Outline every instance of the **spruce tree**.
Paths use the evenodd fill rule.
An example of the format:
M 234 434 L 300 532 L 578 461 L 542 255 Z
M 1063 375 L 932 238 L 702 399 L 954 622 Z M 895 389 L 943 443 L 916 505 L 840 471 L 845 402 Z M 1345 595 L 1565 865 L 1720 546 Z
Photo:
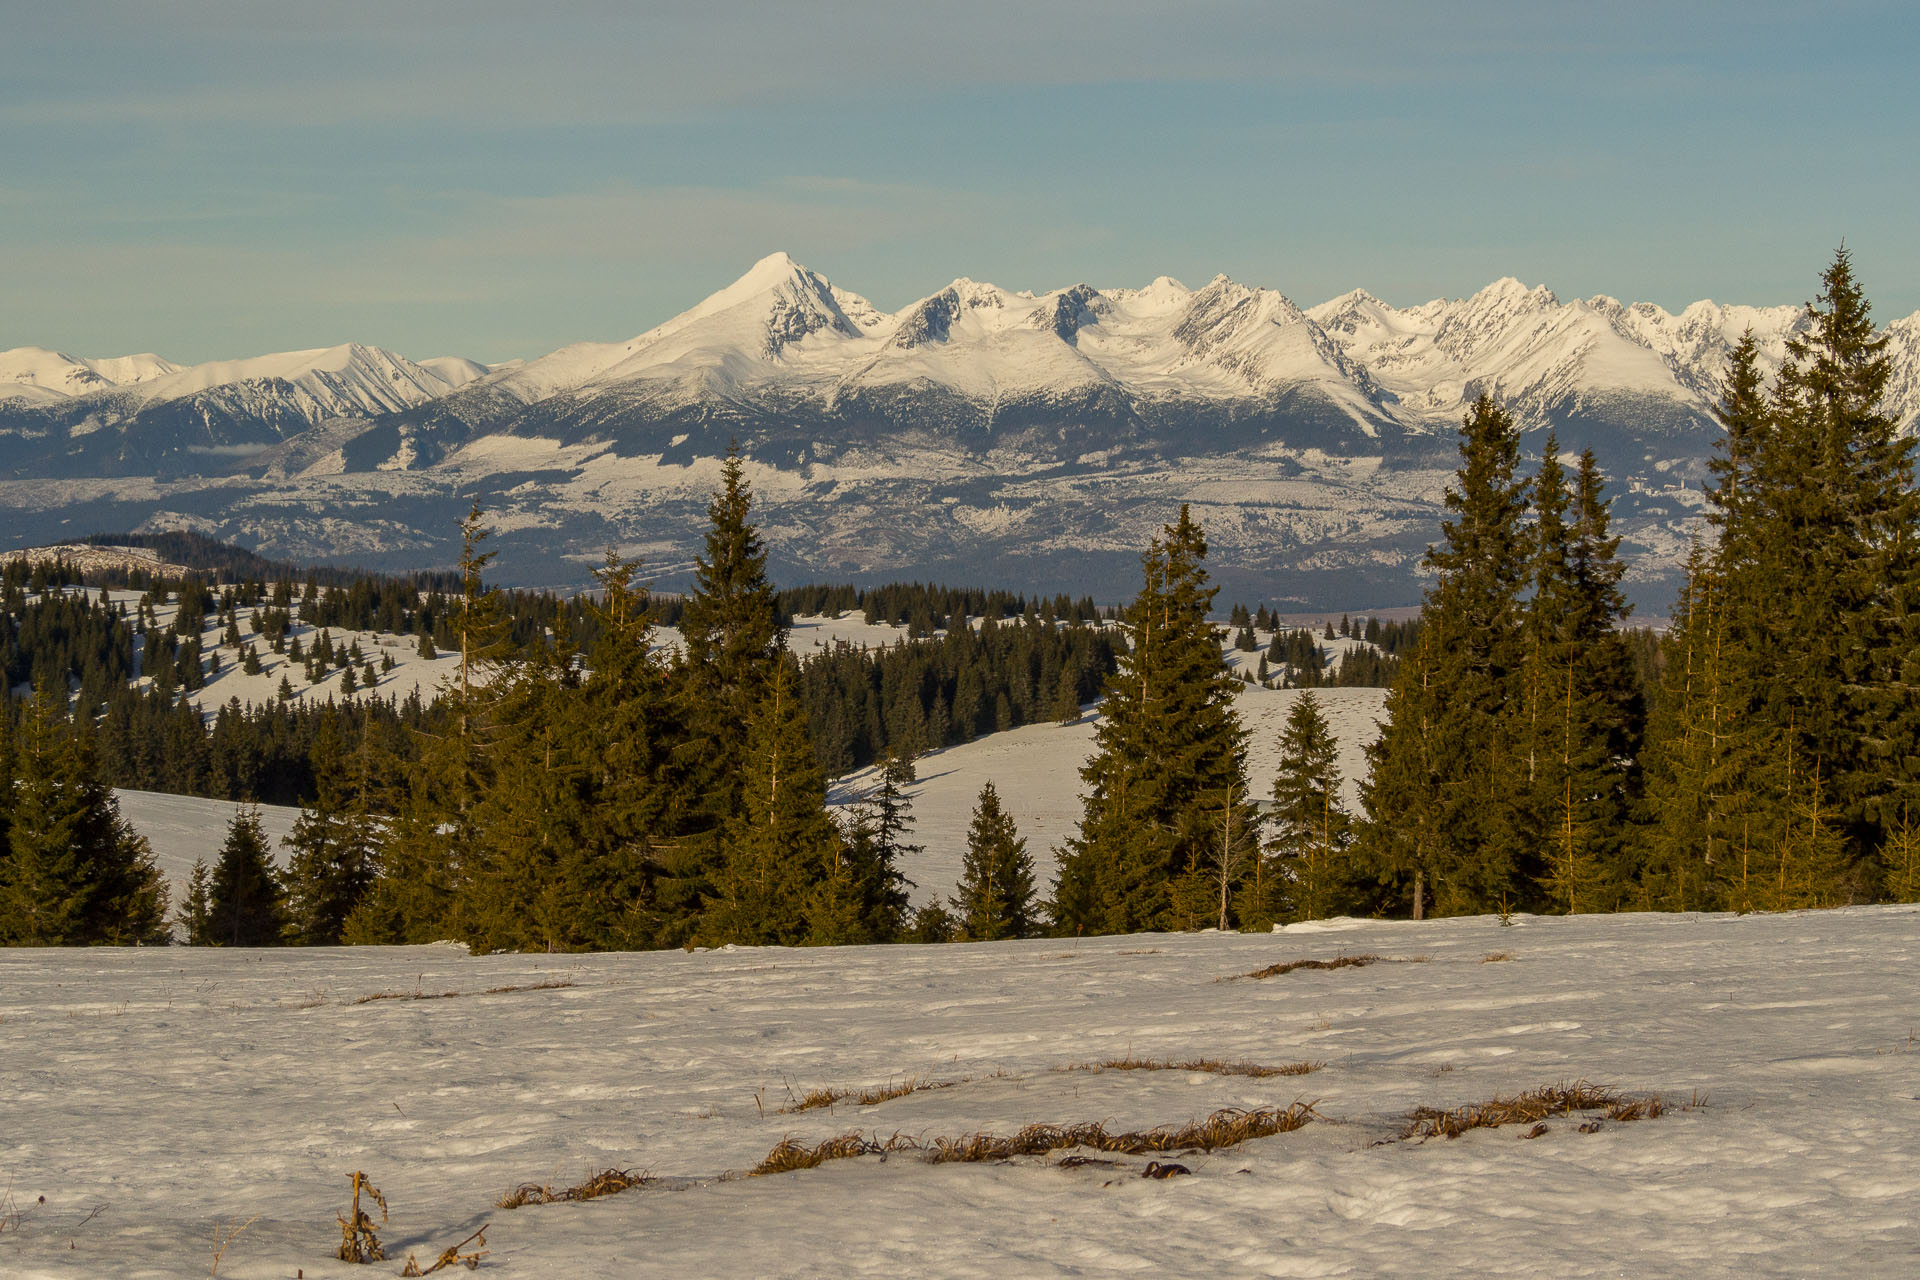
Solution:
M 1524 854 L 1511 815 L 1525 783 L 1524 760 L 1516 758 L 1514 712 L 1522 651 L 1519 599 L 1528 564 L 1529 536 L 1524 524 L 1527 484 L 1517 476 L 1518 430 L 1512 418 L 1484 394 L 1463 421 L 1458 482 L 1447 489 L 1443 544 L 1430 548 L 1425 562 L 1439 577 L 1426 596 L 1418 648 L 1402 657 L 1380 738 L 1370 747 L 1371 774 L 1362 791 L 1368 818 L 1362 833 L 1368 858 L 1392 890 L 1405 893 L 1415 919 L 1422 918 L 1429 890 L 1440 914 L 1488 910 L 1518 895 Z
M 571 700 L 582 726 L 581 749 L 591 765 L 586 782 L 591 799 L 583 836 L 589 853 L 583 927 L 596 946 L 627 947 L 682 944 L 690 935 L 700 903 L 699 859 L 682 836 L 691 802 L 675 749 L 688 739 L 680 705 L 673 698 L 666 669 L 655 649 L 651 602 L 636 561 L 624 560 L 611 550 L 597 575 L 602 597 L 589 609 L 599 636 L 588 656 L 588 673 Z
M 285 894 L 270 859 L 268 842 L 255 807 L 241 806 L 230 821 L 225 839 L 213 869 L 208 894 L 209 937 L 215 945 L 255 947 L 281 945 L 286 931 Z
M 288 941 L 300 945 L 331 946 L 341 943 L 347 919 L 373 882 L 376 864 L 377 826 L 370 811 L 367 785 L 354 779 L 336 717 L 322 719 L 309 755 L 317 789 L 312 804 L 304 807 L 285 843 L 290 855 L 286 876 Z M 371 749 L 362 742 L 362 757 Z
M 502 670 L 490 691 L 491 756 L 488 786 L 476 801 L 471 818 L 472 842 L 465 850 L 452 913 L 458 935 L 480 951 L 565 951 L 592 945 L 586 910 L 603 852 L 593 836 L 594 768 L 587 736 L 589 709 L 577 695 L 578 671 L 569 645 L 542 646 L 532 657 Z
M 0 943 L 15 945 L 127 945 L 166 941 L 166 892 L 146 843 L 122 818 L 110 790 L 100 782 L 89 738 L 67 723 L 64 689 L 44 685 L 32 698 L 13 750 L 14 782 L 0 866 Z
M 1350 820 L 1339 800 L 1338 746 L 1315 694 L 1305 691 L 1295 699 L 1280 738 L 1280 766 L 1273 785 L 1273 838 L 1268 844 L 1273 870 L 1264 873 L 1256 891 L 1264 919 L 1290 922 L 1328 918 L 1350 909 L 1353 890 Z
M 377 877 L 344 924 L 343 940 L 350 944 L 415 944 L 462 936 L 460 908 L 482 848 L 478 808 L 495 783 L 498 729 L 493 713 L 501 691 L 513 684 L 507 621 L 498 590 L 486 587 L 483 575 L 494 554 L 479 549 L 489 534 L 477 501 L 461 523 L 460 595 L 454 602 L 452 623 L 460 660 L 439 691 L 437 729 L 415 729 L 408 759 L 389 763 L 401 779 L 398 795 L 380 832 Z
M 746 724 L 763 702 L 784 648 L 785 622 L 767 572 L 767 552 L 750 518 L 753 501 L 737 443 L 731 445 L 723 467 L 721 487 L 707 508 L 710 522 L 703 554 L 696 558 L 693 588 L 686 598 L 680 622 L 687 655 L 681 675 L 682 715 L 690 732 L 680 761 L 694 805 L 690 815 L 690 830 L 717 833 L 740 820 L 747 803 L 741 792 L 747 766 Z M 718 857 L 709 846 L 708 865 Z
M 789 656 L 778 663 L 747 723 L 741 811 L 724 829 L 719 866 L 698 934 L 709 943 L 776 944 L 790 945 L 837 936 L 860 917 L 858 885 L 845 859 L 841 838 L 825 808 L 825 780 L 812 751 L 796 663 Z
M 213 945 L 211 918 L 211 885 L 210 870 L 204 858 L 196 858 L 190 874 L 187 896 L 178 909 L 177 922 L 188 946 Z
M 964 938 L 975 941 L 992 941 L 1030 936 L 1035 929 L 1033 863 L 1011 817 L 1003 811 L 995 788 L 990 780 L 982 786 L 971 820 L 962 876 L 950 906 Z
M 1616 907 L 1625 895 L 1632 868 L 1623 836 L 1644 715 L 1631 653 L 1614 625 L 1627 609 L 1618 587 L 1623 574 L 1598 467 L 1590 450 L 1582 453 L 1570 494 L 1551 433 L 1534 486 L 1533 593 L 1524 610 L 1520 719 L 1514 739 L 1524 754 L 1526 780 L 1509 813 L 1523 851 L 1520 866 L 1546 894 L 1546 904 L 1569 913 Z
M 1053 910 L 1057 925 L 1068 933 L 1107 933 L 1209 926 L 1217 921 L 1217 891 L 1207 875 L 1221 831 L 1251 832 L 1255 815 L 1246 798 L 1244 735 L 1232 705 L 1236 684 L 1223 663 L 1219 643 L 1207 618 L 1214 593 L 1203 566 L 1207 543 L 1184 504 L 1175 525 L 1166 526 L 1144 557 L 1143 588 L 1125 614 L 1129 650 L 1107 682 L 1093 755 L 1080 774 L 1088 787 L 1080 826 L 1061 857 Z
M 1717 770 L 1710 797 L 1719 829 L 1701 831 L 1704 858 L 1729 905 L 1847 899 L 1874 891 L 1874 854 L 1920 782 L 1920 700 L 1916 700 L 1920 567 L 1920 504 L 1912 490 L 1912 446 L 1881 406 L 1891 367 L 1843 248 L 1829 268 L 1770 394 L 1763 394 L 1752 340 L 1736 346 L 1718 414 L 1725 430 L 1708 500 L 1719 543 L 1699 580 L 1716 598 L 1712 627 L 1716 691 L 1705 749 Z M 1704 748 L 1685 722 L 1662 706 L 1659 736 L 1649 749 L 1651 790 L 1685 804 L 1675 763 Z M 1792 891 L 1798 873 L 1755 878 L 1754 861 L 1800 867 L 1831 882 Z M 1672 844 L 1655 833 L 1650 845 Z M 1729 856 L 1719 863 L 1715 840 Z

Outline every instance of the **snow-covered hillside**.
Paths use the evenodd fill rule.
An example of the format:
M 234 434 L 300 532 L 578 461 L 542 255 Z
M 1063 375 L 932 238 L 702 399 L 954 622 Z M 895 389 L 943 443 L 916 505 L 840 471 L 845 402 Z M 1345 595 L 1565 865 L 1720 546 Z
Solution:
M 1093 751 L 1097 709 L 1090 708 L 1075 724 L 1030 724 L 928 754 L 916 760 L 917 780 L 906 788 L 915 825 L 909 839 L 923 848 L 900 867 L 912 883 L 915 905 L 944 905 L 960 881 L 972 812 L 983 785 L 992 781 L 1004 809 L 1013 819 L 1036 866 L 1036 882 L 1044 895 L 1057 874 L 1053 855 L 1078 828 L 1084 788 L 1078 773 Z M 1386 690 L 1366 688 L 1334 688 L 1315 691 L 1341 750 L 1338 761 L 1347 809 L 1359 812 L 1358 786 L 1365 773 L 1365 747 L 1378 737 Z M 1256 800 L 1270 796 L 1280 761 L 1279 739 L 1287 716 L 1302 691 L 1242 686 L 1235 705 L 1248 737 L 1248 783 Z M 848 776 L 833 787 L 831 802 L 848 805 L 878 784 L 876 772 L 870 768 Z
M 194 863 L 202 859 L 211 867 L 217 863 L 229 824 L 240 807 L 230 802 L 118 788 L 114 793 L 121 815 L 148 841 L 159 869 L 168 886 L 171 904 L 176 909 L 184 902 Z M 274 862 L 284 870 L 290 856 L 281 842 L 290 834 L 301 811 L 288 806 L 262 805 L 256 807 Z
M 1920 1177 L 1920 1060 L 1905 976 L 1920 962 L 1920 909 L 1881 907 L 1776 916 L 1625 916 L 1326 923 L 1265 935 L 1158 935 L 955 946 L 471 958 L 455 947 L 292 951 L 7 949 L 0 956 L 0 1077 L 8 1087 L 0 1154 L 0 1271 L 13 1278 L 387 1276 L 487 1228 L 481 1276 L 987 1277 L 1261 1275 L 1889 1277 L 1912 1274 Z M 1311 1104 L 1305 1127 L 1233 1146 L 1138 1156 L 1072 1149 L 982 1163 L 929 1164 L 911 1150 L 744 1178 L 783 1139 L 808 1146 L 845 1134 L 921 1141 L 1100 1121 L 1112 1133 L 1183 1124 L 1225 1109 L 1281 1108 Z M 1401 1139 L 1416 1108 L 1452 1109 L 1575 1081 L 1665 1102 L 1664 1115 L 1628 1122 L 1591 1112 L 1425 1140 Z M 354 1171 L 385 1192 L 388 1215 L 369 1207 L 389 1260 L 370 1269 L 334 1259 Z M 528 1182 L 562 1190 L 612 1168 L 653 1180 L 604 1200 L 498 1208 L 502 1196 Z M 881 1088 L 930 1085 L 887 1101 L 787 1112 L 808 1091 Z M 1232 980 L 1283 961 L 1378 955 L 1372 966 Z M 1253 1077 L 1217 1067 L 1313 1065 L 1308 1075 Z M 1186 1170 L 1165 1180 L 1141 1177 L 1150 1159 Z M 1078 1070 L 1117 1059 L 1175 1069 Z

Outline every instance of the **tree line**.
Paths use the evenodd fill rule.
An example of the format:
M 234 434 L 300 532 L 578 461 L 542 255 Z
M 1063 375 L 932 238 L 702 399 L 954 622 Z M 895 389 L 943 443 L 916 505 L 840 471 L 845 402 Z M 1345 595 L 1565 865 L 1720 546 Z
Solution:
M 1202 927 L 1245 928 L 1332 915 L 1785 907 L 1919 897 L 1920 668 L 1920 503 L 1912 492 L 1912 447 L 1881 408 L 1890 366 L 1844 251 L 1834 261 L 1778 376 L 1766 382 L 1750 335 L 1735 351 L 1717 414 L 1725 428 L 1707 498 L 1715 540 L 1695 549 L 1673 625 L 1659 642 L 1629 631 L 1604 479 L 1590 450 L 1564 459 L 1551 432 L 1527 475 L 1516 421 L 1487 395 L 1468 411 L 1421 619 L 1370 635 L 1396 664 L 1357 813 L 1342 809 L 1337 744 L 1311 689 L 1293 700 L 1272 788 L 1252 794 L 1233 678 L 1221 661 L 1203 531 L 1186 507 L 1144 553 L 1141 592 L 1105 627 L 1061 625 L 1028 608 L 968 627 L 925 587 L 873 599 L 876 616 L 923 615 L 925 637 L 880 650 L 841 649 L 800 662 L 784 648 L 787 615 L 770 583 L 737 456 L 729 456 L 692 590 L 676 602 L 685 650 L 664 654 L 637 566 L 609 555 L 592 597 L 559 607 L 521 640 L 501 592 L 485 586 L 482 515 L 471 513 L 437 641 L 458 657 L 458 676 L 432 706 L 313 724 L 312 792 L 272 933 L 300 941 L 415 942 L 455 936 L 485 949 L 562 949 L 723 943 L 831 943 Z M 1097 692 L 1102 704 L 1078 822 L 1051 886 L 1036 885 L 1032 861 L 990 787 L 978 800 L 959 897 L 909 919 L 901 859 L 913 850 L 905 791 L 916 751 L 1042 716 L 1066 718 Z M 837 824 L 824 803 L 827 772 L 869 759 L 880 765 L 877 787 Z M 200 894 L 211 941 L 220 936 L 241 874 L 209 867 Z M 65 708 L 43 697 L 36 732 L 54 735 Z M 826 587 L 818 604 L 851 610 L 861 599 Z

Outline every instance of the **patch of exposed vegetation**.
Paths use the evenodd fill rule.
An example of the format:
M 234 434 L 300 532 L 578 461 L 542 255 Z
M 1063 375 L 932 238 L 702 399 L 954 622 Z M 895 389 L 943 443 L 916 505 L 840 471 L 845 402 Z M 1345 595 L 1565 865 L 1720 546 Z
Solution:
M 1447 1110 L 1424 1107 L 1415 1109 L 1398 1138 L 1424 1141 L 1434 1137 L 1456 1138 L 1470 1130 L 1516 1124 L 1536 1125 L 1548 1119 L 1596 1111 L 1604 1112 L 1604 1119 L 1622 1123 L 1660 1117 L 1669 1109 L 1658 1095 L 1634 1098 L 1583 1081 L 1551 1086 Z M 1583 1132 L 1594 1132 L 1598 1126 L 1591 1120 L 1581 1126 Z M 1535 1131 L 1526 1136 L 1540 1136 Z
M 1047 1154 L 1060 1149 L 1081 1148 L 1112 1154 L 1154 1154 L 1190 1150 L 1210 1151 L 1262 1137 L 1297 1130 L 1318 1117 L 1311 1103 L 1297 1102 L 1288 1107 L 1249 1111 L 1231 1108 L 1216 1111 L 1202 1121 L 1141 1131 L 1110 1132 L 1101 1122 L 1075 1125 L 1033 1124 L 1010 1136 L 983 1134 L 927 1140 L 897 1133 L 887 1138 L 853 1132 L 810 1146 L 789 1138 L 776 1145 L 748 1176 L 761 1176 L 818 1167 L 830 1160 L 907 1151 L 922 1153 L 928 1163 L 984 1162 Z
M 1142 1070 L 1199 1072 L 1216 1075 L 1261 1078 L 1304 1075 L 1324 1067 L 1324 1062 L 1308 1061 L 1272 1066 L 1243 1061 L 1235 1062 L 1209 1058 L 1180 1061 L 1128 1057 L 1071 1064 L 1055 1070 L 1093 1072 Z
M 578 1185 L 557 1190 L 549 1184 L 523 1183 L 496 1201 L 497 1208 L 512 1209 L 531 1204 L 592 1200 L 649 1184 L 653 1179 L 648 1175 L 615 1168 L 609 1168 L 593 1175 Z

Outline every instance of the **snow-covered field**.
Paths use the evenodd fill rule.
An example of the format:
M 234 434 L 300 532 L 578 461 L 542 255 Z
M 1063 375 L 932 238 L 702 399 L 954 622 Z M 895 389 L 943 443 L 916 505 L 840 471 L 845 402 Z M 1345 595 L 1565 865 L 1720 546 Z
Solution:
M 208 1275 L 219 1235 L 233 1232 L 217 1274 L 265 1278 L 391 1275 L 488 1224 L 482 1274 L 579 1277 L 1232 1275 L 1911 1276 L 1920 1270 L 1920 1056 L 1911 976 L 1920 957 L 1920 909 L 1882 907 L 1778 916 L 1627 916 L 1325 924 L 1259 936 L 1205 934 L 954 946 L 477 958 L 451 947 L 280 952 L 86 949 L 0 952 L 0 1275 L 28 1278 Z M 1147 1156 L 1063 1166 L 1067 1154 L 932 1167 L 910 1153 L 836 1161 L 814 1170 L 731 1180 L 787 1136 L 810 1144 L 851 1131 L 932 1139 L 1056 1122 L 1137 1129 L 1303 1100 L 1319 1118 L 1302 1129 L 1210 1153 L 1172 1153 L 1192 1176 L 1143 1179 Z M 1393 1141 L 1415 1106 L 1451 1107 L 1581 1079 L 1703 1107 L 1587 1132 L 1559 1117 L 1531 1142 L 1524 1124 L 1427 1142 Z M 358 1169 L 388 1196 L 387 1262 L 363 1269 L 333 1260 L 350 1174 Z M 569 1186 L 612 1166 L 659 1180 L 606 1199 L 501 1210 L 494 1201 L 524 1181 Z M 1306 1076 L 1259 1079 L 1193 1070 L 1065 1071 L 1060 1068 L 1123 1057 L 1325 1064 Z M 781 1113 L 798 1093 L 909 1080 L 953 1085 L 864 1106 Z M 1367 953 L 1387 958 L 1369 967 L 1220 982 L 1279 961 Z

